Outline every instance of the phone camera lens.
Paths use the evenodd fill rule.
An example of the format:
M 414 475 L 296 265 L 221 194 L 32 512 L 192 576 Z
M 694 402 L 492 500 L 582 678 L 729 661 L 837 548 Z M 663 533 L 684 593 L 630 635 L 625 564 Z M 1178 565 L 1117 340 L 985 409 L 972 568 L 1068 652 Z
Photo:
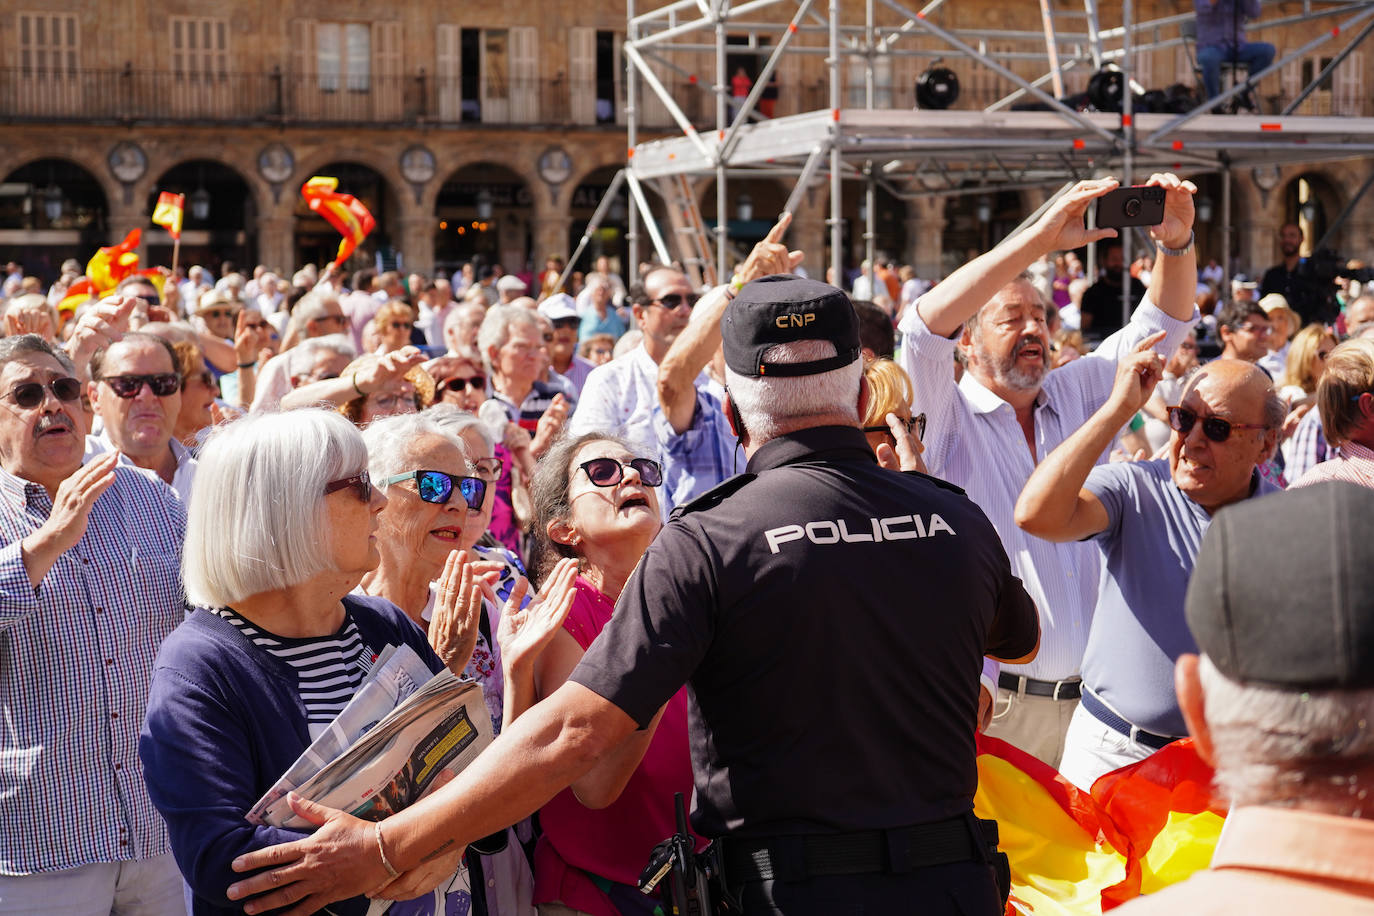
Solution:
M 1142 202 L 1140 198 L 1132 196 L 1126 199 L 1123 204 L 1123 211 L 1126 217 L 1131 218 L 1137 217 L 1140 213 L 1142 209 Z

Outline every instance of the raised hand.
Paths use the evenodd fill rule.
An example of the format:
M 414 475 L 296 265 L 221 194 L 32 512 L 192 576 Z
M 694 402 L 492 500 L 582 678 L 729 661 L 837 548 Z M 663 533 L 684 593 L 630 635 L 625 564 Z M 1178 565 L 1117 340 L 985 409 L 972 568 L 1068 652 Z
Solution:
M 370 365 L 360 370 L 355 374 L 354 383 L 359 390 L 371 393 L 402 377 L 413 368 L 422 364 L 425 360 L 425 355 L 415 346 L 407 346 L 384 355 Z
M 574 584 L 578 571 L 578 560 L 565 557 L 555 565 L 553 572 L 538 596 L 522 609 L 520 605 L 529 585 L 523 578 L 517 582 L 503 610 L 496 637 L 501 650 L 503 666 L 509 671 L 532 664 L 565 621 L 576 596 Z
M 94 352 L 119 340 L 130 330 L 130 321 L 136 306 L 142 301 L 136 298 L 114 296 L 101 300 L 82 315 L 65 347 L 78 372 L 78 376 L 84 380 L 89 379 L 89 361 Z
M 1041 216 L 1032 229 L 1044 252 L 1074 249 L 1102 239 L 1116 237 L 1117 230 L 1109 228 L 1098 228 L 1090 230 L 1085 227 L 1085 217 L 1088 209 L 1096 200 L 1119 186 L 1117 178 L 1106 178 L 1080 181 L 1059 199 Z
M 1195 215 L 1193 198 L 1198 189 L 1193 182 L 1181 179 L 1173 173 L 1154 173 L 1146 184 L 1166 188 L 1164 219 L 1160 224 L 1150 228 L 1149 233 L 1152 238 L 1169 248 L 1179 249 L 1187 246 L 1193 226 Z
M 889 412 L 884 419 L 896 444 L 895 448 L 887 443 L 879 444 L 875 452 L 879 465 L 890 470 L 928 472 L 921 456 L 925 448 L 915 433 L 914 428 L 909 430 L 905 424 L 896 414 Z
M 1165 331 L 1159 331 L 1142 340 L 1131 353 L 1121 358 L 1117 368 L 1116 378 L 1110 400 L 1120 406 L 1138 411 L 1146 403 L 1163 374 L 1166 360 L 1152 349 L 1165 335 Z
M 452 674 L 461 676 L 474 650 L 479 632 L 479 619 L 482 612 L 482 588 L 466 550 L 455 550 L 449 554 L 439 581 L 435 606 L 428 630 L 428 642 Z
M 569 406 L 567 400 L 562 393 L 556 395 L 550 405 L 539 419 L 531 445 L 531 451 L 536 458 L 541 457 L 558 437 L 568 417 Z
M 764 276 L 785 273 L 791 273 L 804 258 L 803 251 L 789 251 L 782 241 L 792 219 L 792 214 L 784 211 L 765 238 L 756 244 L 736 275 L 743 284 Z
M 98 456 L 79 468 L 59 485 L 54 495 L 52 509 L 47 520 L 35 531 L 22 541 L 21 546 L 26 571 L 33 586 L 37 587 L 59 556 L 76 545 L 84 535 L 94 503 L 114 482 L 119 452 L 111 451 Z

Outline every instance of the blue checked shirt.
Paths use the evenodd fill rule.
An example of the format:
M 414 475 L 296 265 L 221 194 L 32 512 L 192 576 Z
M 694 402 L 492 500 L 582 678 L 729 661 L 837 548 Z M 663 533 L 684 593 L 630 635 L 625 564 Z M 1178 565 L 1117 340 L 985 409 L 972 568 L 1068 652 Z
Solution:
M 745 467 L 746 459 L 724 413 L 722 402 L 703 386 L 696 391 L 696 403 L 690 427 L 681 434 L 676 433 L 660 405 L 654 409 L 652 423 L 662 461 L 664 482 L 660 492 L 660 500 L 665 517 L 674 509 L 689 502 L 736 474 Z
M 53 505 L 44 488 L 0 469 L 0 589 L 0 838 L 0 875 L 17 875 L 66 869 L 92 863 L 147 858 L 170 852 L 165 826 L 148 798 L 137 750 L 154 658 L 160 643 L 184 617 L 180 559 L 185 529 L 185 510 L 169 488 L 121 466 L 112 485 L 95 501 L 83 539 L 60 557 L 35 590 L 29 582 L 18 543 L 47 520 Z

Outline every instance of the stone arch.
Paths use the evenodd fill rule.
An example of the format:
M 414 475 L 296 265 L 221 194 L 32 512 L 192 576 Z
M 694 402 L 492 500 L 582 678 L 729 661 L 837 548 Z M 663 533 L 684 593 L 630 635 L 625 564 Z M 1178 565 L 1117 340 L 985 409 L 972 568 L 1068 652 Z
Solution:
M 536 185 L 516 166 L 486 158 L 472 161 L 454 168 L 437 185 L 430 217 L 434 222 L 434 257 L 436 270 L 451 271 L 479 254 L 489 264 L 500 263 L 508 273 L 523 273 L 530 258 L 533 238 Z
M 117 208 L 123 195 L 123 186 L 111 173 L 104 157 L 108 149 L 102 148 L 93 148 L 88 144 L 78 143 L 55 132 L 40 154 L 30 151 L 18 151 L 8 154 L 0 147 L 0 175 L 8 175 L 33 163 L 49 160 L 65 160 L 83 169 L 100 185 L 109 208 L 113 210 Z
M 13 260 L 21 264 L 25 270 L 49 282 L 57 279 L 63 261 L 73 257 L 83 266 L 97 248 L 108 243 L 111 218 L 111 201 L 101 180 L 82 164 L 61 155 L 30 160 L 0 174 L 5 184 L 24 188 L 20 194 L 0 198 L 0 260 Z
M 367 160 L 371 157 L 354 158 L 342 152 L 332 157 L 314 156 L 309 167 L 300 169 L 292 181 L 298 176 L 302 185 L 314 174 L 340 178 L 339 192 L 353 195 L 365 205 L 376 221 L 376 228 L 357 248 L 351 266 L 345 263 L 345 269 L 354 269 L 371 260 L 371 254 L 378 252 L 394 252 L 400 244 L 405 212 L 403 183 L 397 183 Z M 294 219 L 293 230 L 294 264 L 331 262 L 340 237 L 322 218 L 311 212 L 297 190 L 286 202 Z
M 150 263 L 170 263 L 172 242 L 163 229 L 150 221 L 159 192 L 179 193 L 185 196 L 180 264 L 197 263 L 217 269 L 224 258 L 234 262 L 246 272 L 259 260 L 257 235 L 261 202 L 250 181 L 238 168 L 219 159 L 189 156 L 163 169 L 152 181 L 144 197 L 144 211 L 148 216 L 144 239 Z M 207 213 L 204 218 L 198 217 L 196 196 L 203 192 Z

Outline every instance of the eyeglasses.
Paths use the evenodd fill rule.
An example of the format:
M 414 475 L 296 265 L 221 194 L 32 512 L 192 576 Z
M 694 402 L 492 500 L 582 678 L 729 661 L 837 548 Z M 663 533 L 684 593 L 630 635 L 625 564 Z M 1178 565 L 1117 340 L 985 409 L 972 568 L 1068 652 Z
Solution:
M 214 375 L 206 368 L 198 372 L 191 373 L 183 377 L 183 389 L 191 380 L 197 380 L 204 386 L 208 388 L 216 388 Z
M 389 323 L 391 329 L 396 330 L 411 330 L 414 326 L 412 322 L 393 321 Z
M 1271 332 L 1272 328 L 1267 325 L 1261 327 L 1249 322 L 1244 322 L 1237 327 L 1237 331 L 1244 331 L 1252 333 L 1258 336 L 1268 336 Z
M 368 472 L 364 470 L 360 474 L 326 483 L 324 494 L 328 495 L 346 488 L 352 487 L 359 500 L 365 503 L 370 503 L 372 496 L 372 486 Z
M 1215 416 L 1200 418 L 1196 412 L 1179 406 L 1167 407 L 1170 427 L 1184 436 L 1188 435 L 1197 421 L 1201 418 L 1203 434 L 1210 440 L 1217 443 L 1222 443 L 1228 440 L 1235 429 L 1265 429 L 1264 424 L 1237 424 Z
M 234 317 L 235 312 L 231 310 L 212 309 L 204 313 L 204 317 L 209 319 L 230 318 Z
M 439 387 L 459 394 L 466 389 L 470 389 L 474 391 L 485 391 L 487 380 L 484 374 L 468 377 L 453 377 L 441 383 Z
M 477 459 L 473 461 L 478 473 L 484 480 L 493 481 L 499 478 L 504 471 L 504 461 L 497 457 Z
M 468 508 L 479 512 L 486 496 L 487 482 L 479 477 L 455 476 L 444 472 L 432 470 L 416 470 L 392 476 L 383 481 L 383 485 L 389 485 L 414 478 L 417 482 L 417 493 L 422 501 L 433 504 L 448 504 L 456 486 Z
M 81 383 L 74 377 L 60 377 L 52 380 L 45 385 L 37 382 L 28 382 L 17 385 L 7 393 L 20 408 L 29 409 L 39 406 L 44 400 L 44 389 L 50 390 L 59 401 L 70 402 L 78 400 L 81 393 Z
M 683 305 L 690 309 L 695 305 L 699 298 L 695 293 L 684 294 L 671 293 L 653 300 L 650 304 L 657 304 L 669 310 L 674 310 Z
M 908 435 L 915 426 L 917 432 L 917 439 L 923 441 L 926 424 L 926 415 L 922 413 L 913 417 L 899 418 L 899 422 L 904 426 Z M 892 434 L 890 429 L 887 425 L 862 427 L 864 432 Z
M 656 487 L 662 484 L 662 469 L 658 462 L 644 458 L 635 458 L 625 463 L 609 457 L 596 458 L 579 465 L 594 485 L 600 487 L 609 487 L 620 483 L 624 478 L 623 468 L 628 467 L 636 471 L 642 483 L 647 486 Z
M 135 397 L 146 384 L 156 397 L 166 397 L 178 392 L 182 386 L 182 379 L 177 373 L 157 373 L 159 374 L 111 376 L 99 379 L 108 385 L 119 398 L 128 399 Z

